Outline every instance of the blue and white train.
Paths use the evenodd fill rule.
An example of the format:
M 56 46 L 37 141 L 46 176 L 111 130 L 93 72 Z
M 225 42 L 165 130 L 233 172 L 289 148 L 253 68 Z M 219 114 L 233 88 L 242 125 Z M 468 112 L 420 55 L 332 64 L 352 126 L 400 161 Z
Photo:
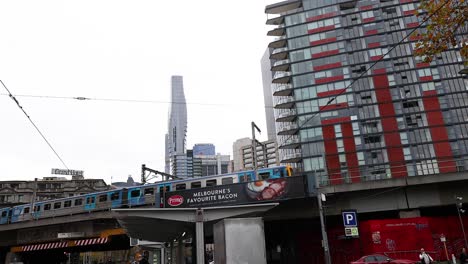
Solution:
M 279 166 L 268 168 L 262 168 L 255 171 L 252 170 L 220 175 L 185 179 L 181 179 L 165 181 L 155 183 L 116 189 L 105 191 L 64 198 L 36 202 L 31 210 L 31 204 L 25 204 L 12 207 L 0 208 L 0 224 L 6 224 L 52 217 L 98 211 L 109 210 L 113 208 L 132 207 L 147 205 L 153 205 L 156 207 L 163 207 L 165 194 L 167 192 L 215 186 L 254 181 L 287 177 L 292 175 L 292 168 L 289 166 Z

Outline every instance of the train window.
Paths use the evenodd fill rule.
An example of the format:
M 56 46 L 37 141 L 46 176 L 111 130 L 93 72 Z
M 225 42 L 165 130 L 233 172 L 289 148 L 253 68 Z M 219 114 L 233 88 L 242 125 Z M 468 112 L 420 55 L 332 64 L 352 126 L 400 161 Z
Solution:
M 66 200 L 68 201 L 64 201 L 64 207 L 71 207 L 71 202 L 73 201 L 69 200 Z
M 40 211 L 41 206 L 40 205 L 36 206 L 38 205 L 34 206 L 34 212 L 36 212 Z
M 75 199 L 74 204 L 76 206 L 82 205 L 82 201 L 84 200 L 81 199 Z
M 222 178 L 222 185 L 231 184 L 233 183 L 233 178 L 231 177 L 225 177 L 227 178 Z
M 99 202 L 106 202 L 107 200 L 107 196 L 105 193 L 104 195 L 100 195 L 99 198 Z
M 135 197 L 139 197 L 140 195 L 140 190 L 138 189 L 134 190 L 133 189 L 130 193 L 130 197 L 134 198 Z
M 240 176 L 240 182 L 248 182 L 249 180 L 249 178 L 247 174 L 244 174 Z
M 195 182 L 192 182 L 191 185 L 191 189 L 197 188 L 201 188 L 201 182 L 199 181 Z
M 95 203 L 95 197 L 93 196 L 91 197 L 87 197 L 86 202 L 86 204 L 91 204 Z
M 216 186 L 216 179 L 211 179 L 213 180 L 207 180 L 206 183 L 206 187 L 215 186 Z
M 184 183 L 180 184 L 176 184 L 176 190 L 185 190 L 186 188 L 186 184 Z
M 144 195 L 153 195 L 154 193 L 154 189 L 152 188 L 147 188 L 145 189 L 144 190 Z
M 51 208 L 51 204 L 45 204 L 44 207 L 44 211 L 52 209 Z
M 111 199 L 112 201 L 117 200 L 120 198 L 119 192 L 115 192 L 111 194 Z
M 7 215 L 7 211 L 5 210 L 6 211 L 2 211 L 1 217 L 6 217 Z
M 61 207 L 61 202 L 58 202 L 54 203 L 54 209 L 60 209 Z
M 30 207 L 26 207 L 23 209 L 23 213 L 25 214 L 30 212 Z
M 263 173 L 259 173 L 259 179 L 257 180 L 265 180 L 269 178 L 270 177 L 270 173 L 268 172 L 261 172 Z

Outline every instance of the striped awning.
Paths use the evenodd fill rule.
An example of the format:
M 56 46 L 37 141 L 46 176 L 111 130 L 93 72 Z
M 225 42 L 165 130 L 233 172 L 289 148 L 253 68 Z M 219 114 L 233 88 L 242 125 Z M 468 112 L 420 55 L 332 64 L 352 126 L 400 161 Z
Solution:
M 75 246 L 85 246 L 99 244 L 104 244 L 108 242 L 108 238 L 106 237 L 102 237 L 104 238 L 95 238 L 79 240 L 75 240 L 74 242 Z
M 41 250 L 46 250 L 50 249 L 63 248 L 68 246 L 68 242 L 55 242 L 51 243 L 47 243 L 31 245 L 22 246 L 22 250 L 23 252 Z

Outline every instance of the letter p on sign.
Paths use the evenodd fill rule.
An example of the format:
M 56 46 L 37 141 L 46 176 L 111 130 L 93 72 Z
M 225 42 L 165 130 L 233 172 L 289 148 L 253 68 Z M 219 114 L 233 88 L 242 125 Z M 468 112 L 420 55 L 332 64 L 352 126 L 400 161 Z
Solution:
M 342 212 L 343 222 L 345 227 L 356 227 L 357 225 L 357 216 L 356 211 L 344 211 Z

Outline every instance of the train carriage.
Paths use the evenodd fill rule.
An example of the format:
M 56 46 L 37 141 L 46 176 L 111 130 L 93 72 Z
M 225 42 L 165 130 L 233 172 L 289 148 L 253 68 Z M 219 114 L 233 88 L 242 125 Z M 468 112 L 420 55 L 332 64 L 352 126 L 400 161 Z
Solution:
M 292 176 L 292 169 L 288 166 L 278 166 L 270 168 L 261 168 L 255 171 L 251 170 L 225 174 L 193 178 L 172 180 L 105 191 L 64 198 L 36 202 L 31 210 L 31 204 L 18 205 L 10 208 L 0 208 L 0 224 L 5 224 L 44 218 L 83 213 L 95 211 L 109 210 L 113 208 L 144 206 L 142 205 L 150 206 L 163 207 L 167 192 L 208 187 L 238 183 L 243 182 L 248 182 Z

